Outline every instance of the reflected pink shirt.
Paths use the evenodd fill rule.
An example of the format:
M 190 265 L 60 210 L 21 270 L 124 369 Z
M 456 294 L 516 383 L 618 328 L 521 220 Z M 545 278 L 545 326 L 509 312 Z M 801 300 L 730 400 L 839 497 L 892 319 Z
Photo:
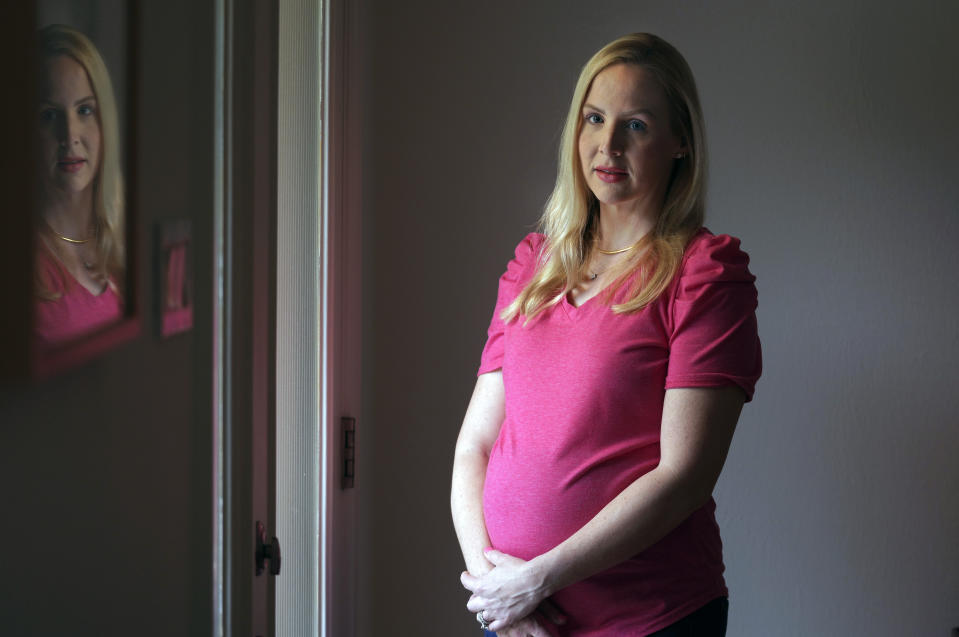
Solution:
M 53 258 L 42 246 L 36 251 L 37 266 L 41 279 L 48 290 L 62 294 L 59 298 L 52 300 L 36 299 L 34 308 L 34 337 L 40 350 L 62 344 L 106 326 L 122 318 L 122 303 L 112 284 L 108 285 L 102 293 L 94 295 L 82 285 Z
M 480 374 L 502 368 L 506 403 L 505 419 L 491 453 L 484 488 L 484 516 L 493 548 L 528 560 L 553 548 L 582 527 L 629 484 L 658 465 L 661 417 L 666 388 L 739 385 L 749 401 L 761 371 L 761 354 L 755 315 L 757 293 L 738 239 L 725 235 L 715 236 L 703 229 L 691 240 L 676 278 L 666 292 L 637 314 L 614 314 L 600 293 L 577 308 L 566 299 L 545 311 L 525 328 L 519 319 L 506 324 L 498 317 L 533 275 L 546 238 L 532 233 L 520 243 L 499 284 L 498 298 L 479 369 Z M 556 636 L 645 635 L 670 625 L 716 597 L 727 595 L 719 530 L 714 517 L 715 503 L 712 499 L 657 543 L 624 562 L 558 592 L 552 597 L 570 619 L 560 630 L 550 626 Z M 627 291 L 621 288 L 612 303 L 622 302 Z

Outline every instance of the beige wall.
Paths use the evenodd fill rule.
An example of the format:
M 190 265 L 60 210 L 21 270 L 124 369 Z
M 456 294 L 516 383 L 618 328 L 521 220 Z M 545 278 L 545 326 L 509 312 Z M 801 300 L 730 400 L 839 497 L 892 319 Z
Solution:
M 447 509 L 452 446 L 468 398 L 500 274 L 515 244 L 535 221 L 552 184 L 558 132 L 579 67 L 596 48 L 624 32 L 647 30 L 671 40 L 687 57 L 698 79 L 707 118 L 712 171 L 707 221 L 709 228 L 741 237 L 757 275 L 766 370 L 753 403 L 746 407 L 717 495 L 731 594 L 730 635 L 944 635 L 959 622 L 959 506 L 959 431 L 954 359 L 959 345 L 957 275 L 959 90 L 953 78 L 959 55 L 959 4 L 952 2 L 675 3 L 671 2 L 451 2 L 367 0 L 361 18 L 366 42 L 364 126 L 366 405 L 357 483 L 363 497 L 360 635 L 475 635 L 457 577 L 462 567 Z

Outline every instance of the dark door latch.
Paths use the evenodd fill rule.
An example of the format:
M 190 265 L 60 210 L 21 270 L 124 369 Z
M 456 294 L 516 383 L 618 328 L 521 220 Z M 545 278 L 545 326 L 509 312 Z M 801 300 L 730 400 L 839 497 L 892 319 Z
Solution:
M 275 576 L 280 573 L 281 565 L 281 551 L 279 541 L 274 535 L 268 545 L 266 542 L 266 533 L 265 528 L 262 522 L 256 520 L 256 531 L 255 572 L 256 576 L 260 576 L 263 572 L 265 567 L 264 562 L 268 559 L 270 563 L 269 570 L 271 575 Z

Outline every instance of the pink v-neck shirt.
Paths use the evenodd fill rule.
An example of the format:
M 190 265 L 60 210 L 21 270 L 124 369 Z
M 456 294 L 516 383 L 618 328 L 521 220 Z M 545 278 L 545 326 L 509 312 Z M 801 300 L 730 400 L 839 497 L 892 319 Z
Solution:
M 36 255 L 39 274 L 44 285 L 51 291 L 61 295 L 55 300 L 36 299 L 34 306 L 34 337 L 38 348 L 42 350 L 65 343 L 111 324 L 122 318 L 122 301 L 110 284 L 98 295 L 94 295 L 82 285 L 47 253 L 46 249 L 40 248 Z
M 665 392 L 669 388 L 738 385 L 750 400 L 761 371 L 761 354 L 755 315 L 757 293 L 738 239 L 725 235 L 715 236 L 703 229 L 688 244 L 680 270 L 667 291 L 639 313 L 614 314 L 601 292 L 577 308 L 565 298 L 524 327 L 522 318 L 505 324 L 498 316 L 532 277 L 544 245 L 544 235 L 530 234 L 520 244 L 499 283 L 498 298 L 478 373 L 502 369 L 506 404 L 505 419 L 490 455 L 482 501 L 488 533 L 494 548 L 527 560 L 552 549 L 583 526 L 628 485 L 657 466 L 660 459 L 660 428 Z M 723 577 L 722 547 L 712 499 L 657 543 L 624 562 L 556 593 L 553 598 L 570 619 L 556 635 L 645 635 L 669 625 L 713 599 L 728 594 Z M 612 299 L 620 303 L 627 293 L 625 286 Z

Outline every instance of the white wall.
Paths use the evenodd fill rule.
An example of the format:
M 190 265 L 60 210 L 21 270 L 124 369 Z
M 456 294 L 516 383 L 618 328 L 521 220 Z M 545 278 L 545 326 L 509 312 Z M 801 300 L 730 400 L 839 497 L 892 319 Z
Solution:
M 649 31 L 667 38 L 685 54 L 697 77 L 707 118 L 712 170 L 707 226 L 742 238 L 760 289 L 759 321 L 767 366 L 753 402 L 746 407 L 717 494 L 731 596 L 730 635 L 947 635 L 959 622 L 959 424 L 954 359 L 959 350 L 957 267 L 959 180 L 959 89 L 957 83 L 959 4 L 952 2 L 675 3 L 610 0 L 602 4 L 538 0 L 519 3 L 364 0 L 366 104 L 355 115 L 364 118 L 366 423 L 360 434 L 358 487 L 363 498 L 360 635 L 469 635 L 475 626 L 457 579 L 462 567 L 447 509 L 452 447 L 471 387 L 499 276 L 515 244 L 535 221 L 552 184 L 558 133 L 580 65 L 602 44 L 628 31 Z

